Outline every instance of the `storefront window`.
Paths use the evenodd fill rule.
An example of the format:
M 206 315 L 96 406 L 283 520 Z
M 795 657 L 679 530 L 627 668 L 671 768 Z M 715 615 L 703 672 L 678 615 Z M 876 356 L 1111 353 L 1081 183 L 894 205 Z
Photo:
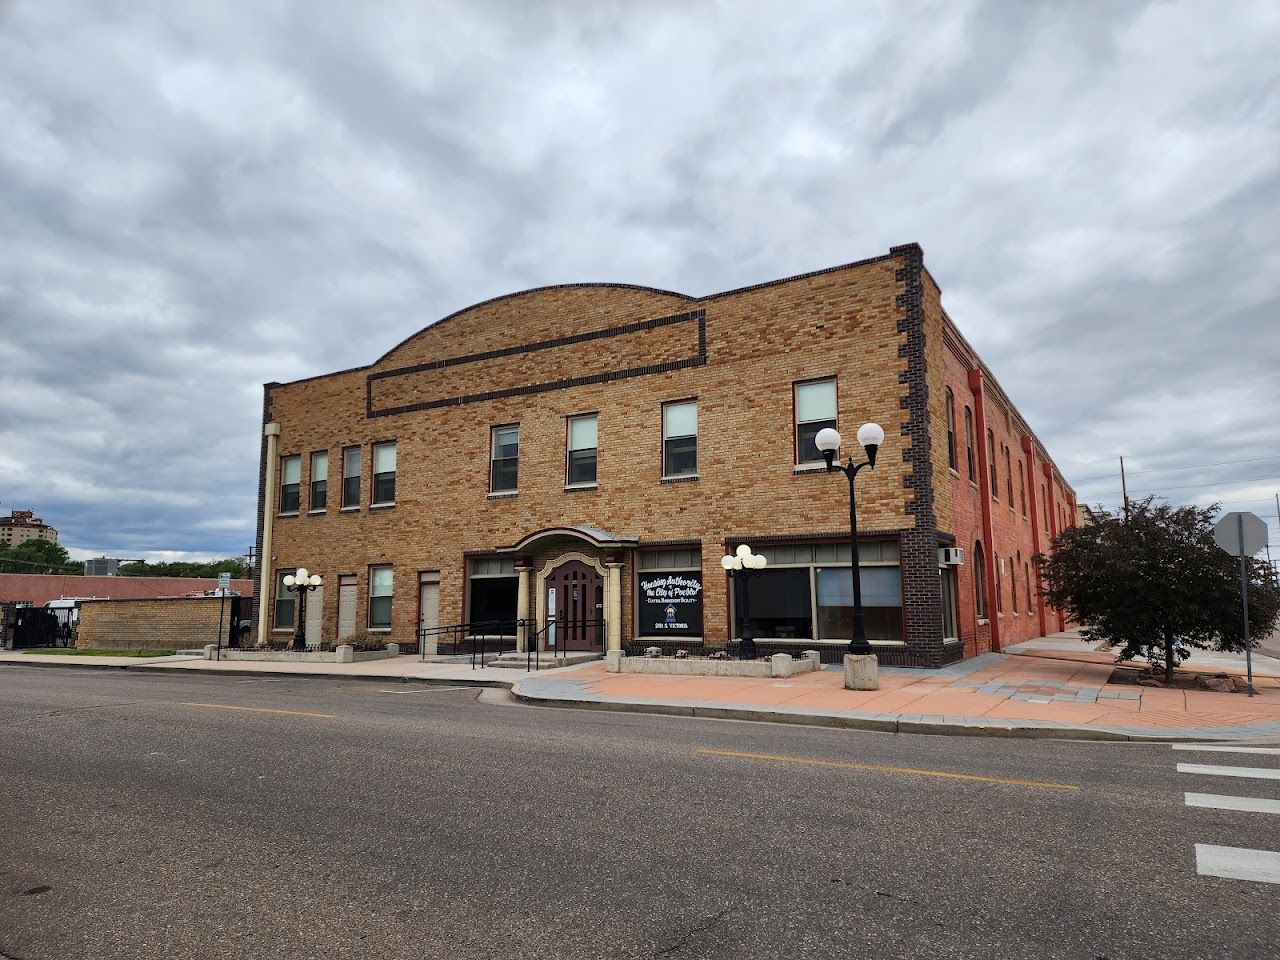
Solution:
M 702 576 L 700 567 L 701 557 L 699 548 L 643 551 L 637 554 L 636 607 L 638 635 L 649 637 L 673 636 L 680 637 L 701 637 L 703 627 Z
M 860 576 L 865 629 L 868 640 L 902 641 L 901 588 L 899 567 L 861 567 Z M 849 640 L 852 635 L 853 596 L 852 574 L 848 568 L 826 568 L 816 570 L 819 638 Z
M 514 635 L 517 612 L 518 577 L 515 571 L 514 560 L 510 558 L 497 557 L 493 558 L 479 558 L 471 560 L 468 582 L 468 620 L 476 633 L 500 633 L 506 635 Z M 487 629 L 475 629 L 487 625 Z
M 754 634 L 758 638 L 776 638 L 783 639 L 813 638 L 810 578 L 808 569 L 767 569 L 739 583 L 739 590 L 749 591 L 746 604 Z M 738 606 L 739 617 L 734 629 L 734 635 L 740 635 L 741 627 L 742 595 L 739 591 Z

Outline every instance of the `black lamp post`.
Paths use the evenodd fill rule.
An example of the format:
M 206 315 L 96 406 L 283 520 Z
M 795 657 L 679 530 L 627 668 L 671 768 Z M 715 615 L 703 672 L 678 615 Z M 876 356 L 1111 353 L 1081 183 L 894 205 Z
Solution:
M 304 651 L 306 647 L 305 632 L 305 616 L 307 595 L 322 585 L 322 578 L 317 574 L 309 574 L 305 568 L 299 568 L 295 574 L 287 575 L 283 578 L 285 588 L 297 594 L 299 601 L 296 626 L 292 647 L 294 651 Z
M 849 487 L 849 505 L 853 599 L 854 606 L 853 613 L 852 636 L 848 649 L 850 654 L 867 655 L 873 652 L 866 638 L 861 591 L 855 489 L 855 481 L 858 471 L 864 467 L 874 468 L 878 448 L 884 438 L 884 431 L 877 423 L 866 423 L 858 430 L 857 439 L 866 451 L 867 461 L 855 465 L 852 456 L 845 465 L 834 462 L 842 441 L 840 434 L 834 428 L 825 428 L 817 433 L 814 443 L 825 458 L 828 473 L 838 469 L 846 474 Z
M 747 581 L 751 576 L 762 572 L 768 561 L 763 555 L 753 554 L 748 544 L 741 544 L 734 554 L 722 557 L 722 566 L 728 574 L 732 583 L 742 580 L 742 629 L 740 635 L 741 642 L 739 650 L 740 660 L 752 660 L 756 658 L 757 652 L 749 615 L 749 605 Z

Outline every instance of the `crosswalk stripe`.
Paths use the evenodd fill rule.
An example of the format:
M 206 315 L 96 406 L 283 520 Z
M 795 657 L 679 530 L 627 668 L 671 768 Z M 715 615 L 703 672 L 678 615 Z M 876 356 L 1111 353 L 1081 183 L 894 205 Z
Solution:
M 1196 866 L 1198 875 L 1280 884 L 1280 853 L 1260 850 L 1200 844 L 1196 844 Z
M 1280 770 L 1251 767 L 1226 766 L 1201 764 L 1177 763 L 1177 772 L 1218 776 L 1276 780 L 1280 780 Z
M 1264 755 L 1280 755 L 1280 748 L 1220 745 L 1208 744 L 1196 744 L 1176 743 L 1171 745 L 1174 750 L 1205 752 L 1221 752 Z
M 1267 813 L 1280 815 L 1280 800 L 1196 793 L 1184 793 L 1186 806 L 1249 812 Z

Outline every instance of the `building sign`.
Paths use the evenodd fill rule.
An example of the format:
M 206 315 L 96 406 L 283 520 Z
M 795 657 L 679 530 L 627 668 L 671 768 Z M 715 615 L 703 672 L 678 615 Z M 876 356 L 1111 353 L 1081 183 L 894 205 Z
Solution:
M 670 635 L 675 636 L 701 636 L 703 619 L 701 575 L 697 573 L 656 573 L 641 576 L 639 580 L 638 609 L 638 624 L 640 636 Z

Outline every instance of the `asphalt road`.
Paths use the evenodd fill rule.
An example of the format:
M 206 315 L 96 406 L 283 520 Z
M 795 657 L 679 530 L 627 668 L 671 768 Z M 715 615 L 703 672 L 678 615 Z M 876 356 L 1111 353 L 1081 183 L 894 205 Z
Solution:
M 1280 944 L 1280 886 L 1196 876 L 1195 842 L 1280 850 L 1277 816 L 1184 807 L 1183 790 L 1280 796 L 1280 783 L 1179 775 L 1179 760 L 1280 767 L 1276 757 L 1177 754 L 1168 746 L 909 736 L 483 703 L 474 690 L 348 681 L 262 680 L 0 667 L 0 957 L 9 958 L 740 958 L 1275 958 Z

